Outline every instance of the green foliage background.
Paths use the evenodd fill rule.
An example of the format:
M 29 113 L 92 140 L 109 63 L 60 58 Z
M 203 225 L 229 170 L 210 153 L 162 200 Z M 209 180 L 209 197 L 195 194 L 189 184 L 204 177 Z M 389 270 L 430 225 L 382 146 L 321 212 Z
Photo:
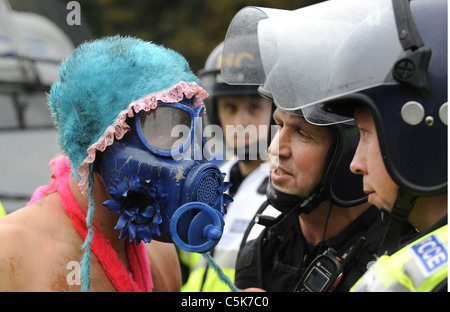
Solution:
M 286 9 L 294 9 L 321 1 L 307 0 L 165 0 L 78 0 L 81 6 L 82 14 L 89 25 L 95 37 L 118 34 L 134 36 L 166 46 L 175 50 L 183 55 L 189 62 L 193 71 L 196 72 L 202 68 L 207 57 L 214 47 L 224 39 L 228 25 L 237 11 L 246 6 L 259 6 Z

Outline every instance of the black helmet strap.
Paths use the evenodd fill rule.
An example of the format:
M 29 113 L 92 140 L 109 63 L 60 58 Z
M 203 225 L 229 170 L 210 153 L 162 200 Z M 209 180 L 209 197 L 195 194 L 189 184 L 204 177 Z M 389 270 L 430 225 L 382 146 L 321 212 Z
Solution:
M 398 192 L 398 194 L 393 208 L 390 213 L 384 214 L 389 216 L 387 228 L 379 250 L 379 255 L 388 254 L 386 255 L 391 255 L 399 249 L 402 237 L 406 234 L 409 229 L 411 229 L 411 225 L 408 220 L 408 218 L 414 206 L 417 196 L 402 188 Z

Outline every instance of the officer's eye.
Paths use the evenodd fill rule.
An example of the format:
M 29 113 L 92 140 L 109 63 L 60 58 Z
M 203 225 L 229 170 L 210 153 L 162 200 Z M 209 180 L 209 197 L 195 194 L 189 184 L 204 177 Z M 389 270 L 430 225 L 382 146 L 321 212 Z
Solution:
M 224 110 L 225 111 L 229 113 L 235 113 L 238 109 L 236 105 L 232 103 L 226 103 L 222 106 Z

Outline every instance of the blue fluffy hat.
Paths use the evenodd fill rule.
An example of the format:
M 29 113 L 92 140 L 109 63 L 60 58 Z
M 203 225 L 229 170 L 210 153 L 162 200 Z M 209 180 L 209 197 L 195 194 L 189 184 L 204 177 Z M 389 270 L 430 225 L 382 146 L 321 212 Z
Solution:
M 178 53 L 158 45 L 135 38 L 114 36 L 83 44 L 74 51 L 73 55 L 62 64 L 60 70 L 60 81 L 53 84 L 49 96 L 49 104 L 57 126 L 59 130 L 59 142 L 66 155 L 70 158 L 73 170 L 77 168 L 85 159 L 87 149 L 101 137 L 108 126 L 114 123 L 120 111 L 125 110 L 130 103 L 139 99 L 146 95 L 169 88 L 181 81 L 198 83 L 197 77 L 192 73 L 186 60 Z
M 117 139 L 121 139 L 126 131 L 130 129 L 125 120 L 142 110 L 148 111 L 156 108 L 158 101 L 173 103 L 179 101 L 185 97 L 190 98 L 194 97 L 196 105 L 203 105 L 203 100 L 208 94 L 199 86 L 197 77 L 192 73 L 186 60 L 178 53 L 158 45 L 135 38 L 115 36 L 105 38 L 82 44 L 74 51 L 73 55 L 63 62 L 60 69 L 60 80 L 52 85 L 49 97 L 49 105 L 59 131 L 58 138 L 61 147 L 70 160 L 72 171 L 78 175 L 81 181 L 79 185 L 81 192 L 89 194 L 89 206 L 86 221 L 89 231 L 83 246 L 85 250 L 82 260 L 81 276 L 83 281 L 82 290 L 89 290 L 90 270 L 90 246 L 93 234 L 92 223 L 95 207 L 92 193 L 93 181 L 92 169 L 96 151 L 103 151 Z

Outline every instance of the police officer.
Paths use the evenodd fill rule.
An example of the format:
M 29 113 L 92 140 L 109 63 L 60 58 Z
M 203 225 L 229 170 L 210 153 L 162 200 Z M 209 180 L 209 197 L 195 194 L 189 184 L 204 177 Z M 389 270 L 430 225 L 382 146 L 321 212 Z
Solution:
M 352 105 L 342 103 L 342 98 L 330 102 L 326 107 L 335 113 L 354 114 L 355 121 L 361 132 L 361 139 L 351 166 L 353 172 L 364 176 L 364 189 L 369 195 L 369 200 L 390 215 L 390 224 L 382 247 L 387 251 L 351 290 L 354 291 L 447 291 L 448 260 L 447 199 L 447 62 L 447 1 L 399 1 L 392 6 L 397 25 L 398 36 L 403 52 L 398 59 L 389 59 L 395 84 L 388 87 L 370 87 L 356 94 Z M 398 237 L 403 227 L 411 224 L 421 233 L 407 244 L 402 244 Z M 370 37 L 369 30 L 365 32 Z
M 278 77 L 276 84 L 283 85 L 287 80 L 276 73 L 283 73 L 287 79 L 294 76 L 298 78 L 290 86 L 294 91 L 295 101 L 284 101 L 286 110 L 295 111 L 301 110 L 309 121 L 324 124 L 339 122 L 353 116 L 360 131 L 360 141 L 350 168 L 353 172 L 363 176 L 363 189 L 369 196 L 369 202 L 381 209 L 388 224 L 380 250 L 381 257 L 351 290 L 356 291 L 446 291 L 447 281 L 447 123 L 447 1 L 407 0 L 378 0 L 369 2 L 350 0 L 345 2 L 330 1 L 297 10 L 282 19 L 263 19 L 258 30 L 271 29 L 271 55 L 284 55 L 265 73 L 267 77 Z M 295 42 L 284 41 L 282 27 L 277 28 L 272 25 L 289 25 L 291 32 L 296 34 Z M 412 226 L 419 232 L 412 240 L 404 241 L 404 231 Z M 287 54 L 296 55 L 298 64 L 294 67 L 284 61 Z M 275 88 L 274 100 L 287 97 Z M 311 81 L 317 88 L 311 89 Z M 267 80 L 266 85 L 275 82 Z
M 278 130 L 270 145 L 270 176 L 267 192 L 268 199 L 260 209 L 248 229 L 241 246 L 236 266 L 236 286 L 240 288 L 251 288 L 256 287 L 271 291 L 348 291 L 366 270 L 381 242 L 383 227 L 379 211 L 367 203 L 367 197 L 362 191 L 362 178 L 352 175 L 348 167 L 358 140 L 357 130 L 351 125 L 333 125 L 322 127 L 310 124 L 300 110 L 293 112 L 283 107 L 291 100 L 295 103 L 295 98 L 288 98 L 294 93 L 288 81 L 285 85 L 277 84 L 279 76 L 270 76 L 266 70 L 277 63 L 276 55 L 263 50 L 265 41 L 273 28 L 261 29 L 255 21 L 261 21 L 261 15 L 270 20 L 271 16 L 284 15 L 287 11 L 249 7 L 240 11 L 235 17 L 228 30 L 224 52 L 252 50 L 259 46 L 260 65 L 238 68 L 229 62 L 222 67 L 225 81 L 231 83 L 261 84 L 258 92 L 274 101 L 277 108 L 273 114 Z M 283 61 L 289 62 L 291 67 L 297 66 L 295 56 L 288 60 L 283 57 Z M 281 89 L 285 98 L 274 98 Z M 286 73 L 287 79 L 295 81 L 296 77 Z M 283 28 L 286 33 L 290 33 L 290 28 Z
M 210 95 L 205 101 L 208 123 L 209 127 L 216 132 L 208 143 L 214 153 L 213 162 L 220 162 L 220 171 L 227 173 L 226 180 L 232 183 L 228 194 L 233 197 L 233 202 L 228 205 L 225 220 L 225 225 L 221 240 L 211 252 L 213 258 L 227 276 L 233 281 L 235 274 L 234 270 L 239 246 L 246 228 L 259 207 L 265 200 L 265 191 L 267 183 L 268 171 L 265 161 L 267 157 L 267 148 L 270 137 L 271 116 L 273 109 L 272 103 L 258 94 L 256 86 L 236 85 L 229 85 L 223 82 L 220 73 L 221 64 L 225 62 L 251 62 L 254 56 L 250 54 L 242 55 L 223 55 L 223 43 L 220 43 L 211 53 L 206 61 L 205 66 L 199 73 L 201 84 Z M 213 270 L 205 261 L 194 254 L 187 255 L 181 251 L 180 258 L 190 260 L 191 271 L 188 279 L 181 290 L 186 291 L 229 291 L 228 286 L 224 284 Z M 192 261 L 196 257 L 198 262 Z

